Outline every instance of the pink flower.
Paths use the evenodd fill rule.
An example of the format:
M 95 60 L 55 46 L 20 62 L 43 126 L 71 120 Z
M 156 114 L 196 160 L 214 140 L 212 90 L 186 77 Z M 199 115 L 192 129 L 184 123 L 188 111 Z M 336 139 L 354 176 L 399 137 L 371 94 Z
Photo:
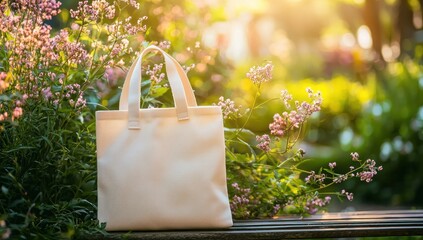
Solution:
M 261 66 L 255 66 L 251 68 L 250 69 L 246 76 L 247 76 L 247 78 L 251 80 L 254 84 L 259 85 L 262 83 L 264 83 L 270 81 L 272 78 L 273 65 L 270 63 L 265 64 L 267 65 Z
M 371 182 L 373 177 L 377 172 L 373 171 L 364 171 L 357 174 L 357 176 L 359 176 L 361 181 L 370 182 Z
M 305 209 L 309 214 L 314 214 L 318 212 L 319 207 L 323 207 L 331 202 L 331 198 L 330 196 L 326 196 L 324 199 L 318 198 L 320 197 L 315 197 L 311 199 L 308 200 L 306 204 Z
M 12 122 L 15 119 L 17 119 L 21 117 L 23 113 L 23 109 L 20 107 L 15 107 L 12 114 Z
M 242 188 L 237 184 L 239 183 L 233 183 L 232 186 L 236 192 L 232 198 L 230 200 L 230 207 L 232 211 L 234 211 L 245 208 L 246 207 L 250 204 L 250 194 L 251 190 L 248 188 Z M 248 216 L 250 214 L 247 212 L 243 213 Z
M 329 165 L 330 169 L 334 169 L 336 166 L 336 162 L 331 162 L 333 163 L 329 163 Z
M 44 20 L 51 20 L 53 16 L 57 15 L 60 11 L 59 7 L 61 6 L 61 2 L 59 2 L 55 0 L 18 0 L 11 3 L 11 4 L 13 8 L 18 9 L 21 11 L 29 11 L 36 16 L 37 22 L 41 23 Z
M 140 7 L 140 3 L 139 3 L 135 0 L 129 0 L 129 5 L 133 6 L 134 8 L 139 9 Z
M 9 85 L 5 80 L 7 75 L 5 72 L 0 72 L 0 92 L 6 89 Z
M 54 46 L 54 50 L 57 52 L 63 52 L 65 57 L 65 61 L 69 64 L 88 64 L 88 60 L 90 56 L 89 56 L 87 52 L 84 48 L 84 45 L 79 42 L 71 42 L 69 39 L 68 32 L 65 30 L 61 30 L 59 34 L 53 38 Z
M 333 179 L 333 182 L 338 183 L 340 183 L 346 181 L 348 179 L 348 175 L 346 174 L 343 174 L 339 175 Z
M 298 112 L 293 110 L 288 115 L 288 121 L 292 127 L 299 128 L 301 124 L 305 121 L 305 119 L 304 115 Z
M 287 109 L 290 109 L 291 107 L 290 100 L 291 102 L 293 98 L 291 94 L 286 90 L 282 90 L 281 93 L 281 97 L 284 104 Z
M 48 88 L 42 89 L 42 93 L 45 99 L 48 100 L 53 97 L 53 95 L 51 91 L 51 89 L 49 86 Z
M 311 171 L 309 175 L 305 178 L 306 183 L 323 183 L 326 178 L 326 175 L 324 174 L 317 174 L 313 171 Z
M 286 133 L 294 128 L 299 129 L 306 120 L 315 112 L 320 111 L 321 99 L 319 91 L 315 95 L 309 87 L 307 90 L 312 99 L 312 103 L 304 102 L 306 101 L 301 102 L 295 101 L 295 109 L 290 111 L 289 113 L 286 111 L 282 113 L 282 116 L 278 114 L 274 114 L 274 120 L 269 126 L 270 131 L 271 129 L 271 134 L 280 137 L 284 136 Z M 292 94 L 291 96 L 286 89 L 281 92 L 281 96 L 286 108 L 291 109 Z
M 358 161 L 359 159 L 359 154 L 356 152 L 354 152 L 350 154 L 353 161 Z
M 356 176 L 360 178 L 361 181 L 364 181 L 368 183 L 372 181 L 374 176 L 380 171 L 384 169 L 383 168 L 382 166 L 376 167 L 376 162 L 372 159 L 367 159 L 365 163 L 364 169 L 363 171 L 356 174 Z
M 270 150 L 270 143 L 271 139 L 270 139 L 269 135 L 265 134 L 261 136 L 256 136 L 256 140 L 260 143 L 257 144 L 257 147 L 266 152 L 269 152 Z
M 159 84 L 165 77 L 165 75 L 166 74 L 162 73 L 163 63 L 159 63 L 161 64 L 154 64 L 153 68 L 152 66 L 152 69 L 150 65 L 148 65 L 146 70 L 145 73 L 149 76 L 150 76 L 151 81 L 155 84 Z
M 269 129 L 271 134 L 276 136 L 278 137 L 282 137 L 287 129 L 288 125 L 286 120 L 277 113 L 276 113 L 273 118 L 273 122 L 269 124 Z
M 171 44 L 171 42 L 169 41 L 163 41 L 159 42 L 158 46 L 162 49 L 164 50 L 168 50 L 170 48 Z
M 78 20 L 89 21 L 95 21 L 99 18 L 98 17 L 99 12 L 94 9 L 92 5 L 91 6 L 87 0 L 85 0 L 83 1 L 78 2 L 78 6 L 76 10 L 71 9 L 70 12 L 71 19 L 72 18 L 74 18 Z
M 111 5 L 105 8 L 105 17 L 109 19 L 113 19 L 115 16 L 115 14 L 116 10 L 114 5 Z
M 228 98 L 229 99 L 225 99 L 222 95 L 220 98 L 219 96 L 219 101 L 217 104 L 213 104 L 219 106 L 222 108 L 222 111 L 224 119 L 232 118 L 232 117 L 236 118 L 241 116 L 240 112 L 239 114 L 239 110 L 241 107 L 242 106 L 236 107 L 234 101 Z
M 78 108 L 84 108 L 86 105 L 86 101 L 83 97 L 82 93 L 81 93 L 78 98 L 76 104 L 75 102 L 75 107 Z
M 341 195 L 342 195 L 346 196 L 349 201 L 352 201 L 353 199 L 353 193 L 346 192 L 344 189 L 341 191 Z

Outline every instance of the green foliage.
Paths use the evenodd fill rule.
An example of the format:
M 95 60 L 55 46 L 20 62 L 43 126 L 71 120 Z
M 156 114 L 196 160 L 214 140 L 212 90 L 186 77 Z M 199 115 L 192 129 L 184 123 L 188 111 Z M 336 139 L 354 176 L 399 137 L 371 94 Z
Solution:
M 36 101 L 29 101 L 24 108 L 28 111 L 20 120 L 18 125 L 6 124 L 5 128 L 0 134 L 0 169 L 2 197 L 0 199 L 0 211 L 7 216 L 6 220 L 14 235 L 24 237 L 29 239 L 64 238 L 78 237 L 88 231 L 101 231 L 96 218 L 96 210 L 95 139 L 93 133 L 93 126 L 82 123 L 75 111 L 60 109 Z

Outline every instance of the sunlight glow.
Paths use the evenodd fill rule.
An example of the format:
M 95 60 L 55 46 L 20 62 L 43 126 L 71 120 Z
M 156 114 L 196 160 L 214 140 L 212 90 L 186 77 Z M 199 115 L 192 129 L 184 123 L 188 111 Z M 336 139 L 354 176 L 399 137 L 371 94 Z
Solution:
M 347 33 L 343 35 L 342 36 L 340 40 L 340 46 L 344 48 L 353 48 L 355 46 L 356 42 L 354 35 L 351 33 Z
M 419 29 L 423 27 L 423 20 L 422 13 L 420 12 L 414 12 L 413 17 L 413 23 L 416 29 Z
M 353 1 L 357 4 L 364 4 L 364 0 L 355 0 Z
M 359 46 L 364 49 L 368 49 L 372 48 L 373 43 L 370 30 L 367 26 L 363 25 L 359 27 L 359 28 L 357 31 L 357 37 Z
M 391 46 L 386 44 L 383 45 L 381 51 L 383 59 L 388 62 L 392 62 L 395 61 L 400 55 L 400 47 L 398 42 L 394 42 Z

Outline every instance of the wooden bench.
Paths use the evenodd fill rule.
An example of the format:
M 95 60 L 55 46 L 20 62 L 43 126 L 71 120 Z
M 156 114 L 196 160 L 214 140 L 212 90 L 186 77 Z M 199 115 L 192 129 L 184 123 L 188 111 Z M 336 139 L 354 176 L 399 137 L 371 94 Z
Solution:
M 114 232 L 110 232 L 110 239 L 118 238 L 151 240 L 149 239 L 182 239 L 186 240 L 193 239 L 233 239 L 237 240 L 262 239 L 293 239 L 316 238 L 353 237 L 399 236 L 423 236 L 423 210 L 392 210 L 390 211 L 363 211 L 319 214 L 309 217 L 302 218 L 298 217 L 285 217 L 274 219 L 252 220 L 238 220 L 234 221 L 234 226 L 228 229 L 216 230 L 151 231 L 133 232 L 132 233 Z

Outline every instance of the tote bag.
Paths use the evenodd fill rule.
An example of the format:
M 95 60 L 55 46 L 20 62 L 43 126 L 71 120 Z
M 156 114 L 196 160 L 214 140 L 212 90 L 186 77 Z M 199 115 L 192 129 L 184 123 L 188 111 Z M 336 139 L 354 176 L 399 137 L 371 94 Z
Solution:
M 186 74 L 176 60 L 156 46 L 149 46 L 141 53 L 129 71 L 123 87 L 118 111 L 96 111 L 96 129 L 98 185 L 98 220 L 106 223 L 106 230 L 148 230 L 171 229 L 216 228 L 232 227 L 232 220 L 227 191 L 225 161 L 225 151 L 222 112 L 219 106 L 198 106 Z M 158 108 L 140 109 L 141 63 L 144 55 L 155 49 L 164 56 L 167 74 L 175 104 L 175 108 Z

